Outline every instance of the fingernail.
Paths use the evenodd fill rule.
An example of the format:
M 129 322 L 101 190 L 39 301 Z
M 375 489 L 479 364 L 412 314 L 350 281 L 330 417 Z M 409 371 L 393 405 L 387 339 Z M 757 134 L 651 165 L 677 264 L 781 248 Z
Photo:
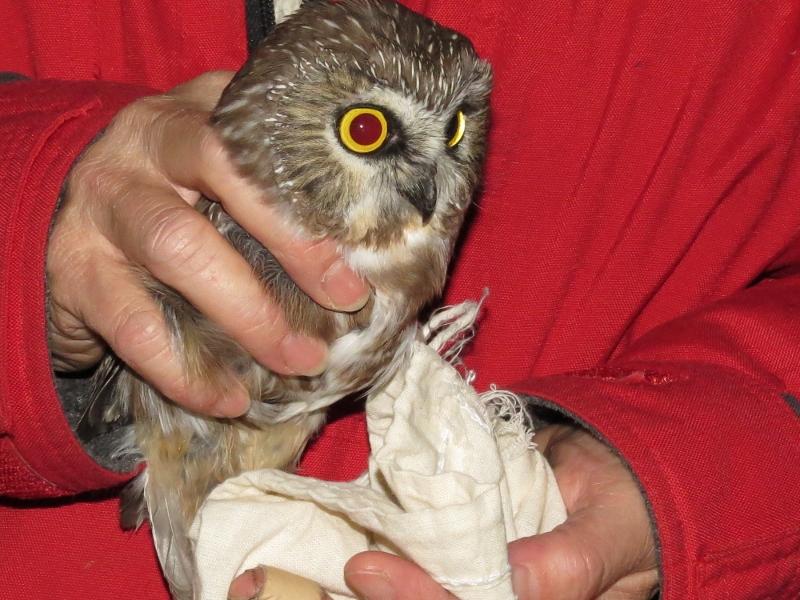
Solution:
M 318 375 L 323 372 L 327 365 L 327 345 L 322 341 L 299 334 L 291 333 L 284 337 L 280 344 L 280 351 L 287 369 L 293 374 L 312 376 Z
M 243 574 L 236 578 L 230 588 L 228 598 L 230 600 L 251 600 L 257 597 L 264 586 L 265 580 L 265 574 L 263 569 L 259 568 L 255 568 L 245 571 Z
M 531 593 L 531 575 L 529 569 L 523 566 L 516 565 L 512 565 L 512 585 L 515 593 L 518 598 L 532 598 Z
M 321 285 L 323 290 L 327 297 L 332 308 L 339 311 L 352 312 L 359 310 L 365 305 L 370 295 L 369 287 L 346 265 L 343 259 L 339 259 L 330 266 L 322 276 Z
M 397 596 L 388 576 L 384 571 L 369 570 L 365 571 L 361 570 L 348 574 L 348 581 L 362 600 L 395 600 Z

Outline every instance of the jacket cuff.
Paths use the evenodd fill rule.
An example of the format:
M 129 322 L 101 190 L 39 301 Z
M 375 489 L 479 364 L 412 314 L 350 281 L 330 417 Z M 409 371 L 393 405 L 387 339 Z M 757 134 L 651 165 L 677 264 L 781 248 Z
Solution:
M 3 85 L 0 92 L 0 162 L 4 167 L 0 173 L 0 230 L 3 243 L 0 249 L 0 339 L 4 339 L 0 354 L 0 494 L 22 497 L 59 496 L 114 486 L 130 479 L 130 474 L 114 473 L 95 463 L 83 450 L 66 420 L 54 387 L 47 342 L 45 306 L 45 268 L 46 246 L 51 221 L 63 183 L 76 157 L 126 104 L 154 91 L 132 86 L 94 82 L 19 81 Z
M 663 362 L 635 364 L 528 380 L 511 388 L 533 397 L 533 403 L 564 413 L 583 425 L 618 452 L 635 475 L 643 491 L 657 531 L 663 600 L 701 597 L 800 597 L 800 580 L 795 576 L 800 565 L 800 450 L 800 419 L 792 406 L 798 406 L 794 397 L 778 387 L 771 388 L 727 367 L 696 363 Z

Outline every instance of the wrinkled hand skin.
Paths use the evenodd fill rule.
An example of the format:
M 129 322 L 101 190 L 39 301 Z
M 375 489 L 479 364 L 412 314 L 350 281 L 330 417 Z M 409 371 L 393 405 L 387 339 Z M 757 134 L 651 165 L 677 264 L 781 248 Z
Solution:
M 365 303 L 370 290 L 344 265 L 332 240 L 306 240 L 282 222 L 263 194 L 238 176 L 209 124 L 210 113 L 233 74 L 229 72 L 207 73 L 162 95 L 140 99 L 122 110 L 103 133 L 76 162 L 66 182 L 64 196 L 52 230 L 47 256 L 49 343 L 55 370 L 76 371 L 97 364 L 109 347 L 135 371 L 165 395 L 188 409 L 217 416 L 239 416 L 250 404 L 245 388 L 235 380 L 223 399 L 185 377 L 180 360 L 173 351 L 162 315 L 141 282 L 144 271 L 178 291 L 268 368 L 281 373 L 315 374 L 324 368 L 327 349 L 323 342 L 290 332 L 279 308 L 270 300 L 246 263 L 193 206 L 203 195 L 221 203 L 226 211 L 275 255 L 298 285 L 320 304 L 333 310 L 355 310 Z
M 537 432 L 535 441 L 552 466 L 567 508 L 568 520 L 551 532 L 515 541 L 509 545 L 509 556 L 513 571 L 514 588 L 519 600 L 645 600 L 652 597 L 658 585 L 658 577 L 654 538 L 644 501 L 637 485 L 627 468 L 611 450 L 583 429 L 561 425 L 544 428 Z M 370 600 L 453 600 L 454 596 L 435 583 L 421 568 L 398 557 L 377 552 L 367 552 L 354 556 L 344 568 L 347 584 L 361 597 Z

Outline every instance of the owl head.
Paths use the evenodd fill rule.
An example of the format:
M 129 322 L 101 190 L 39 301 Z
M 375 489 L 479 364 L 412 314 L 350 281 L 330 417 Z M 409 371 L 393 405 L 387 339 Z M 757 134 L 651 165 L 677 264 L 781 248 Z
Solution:
M 484 150 L 491 76 L 489 65 L 479 58 L 467 38 L 395 3 L 381 0 L 310 1 L 275 29 L 226 89 L 213 120 L 232 158 L 244 176 L 264 190 L 283 209 L 288 220 L 312 236 L 327 236 L 339 241 L 349 262 L 375 285 L 383 281 L 388 285 L 441 288 L 452 247 L 477 183 Z

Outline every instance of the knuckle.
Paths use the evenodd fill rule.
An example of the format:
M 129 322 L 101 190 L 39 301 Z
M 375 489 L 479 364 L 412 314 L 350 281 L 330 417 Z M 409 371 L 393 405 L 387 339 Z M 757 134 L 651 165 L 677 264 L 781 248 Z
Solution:
M 188 272 L 200 272 L 208 266 L 210 258 L 204 251 L 204 243 L 207 239 L 208 229 L 207 223 L 190 207 L 170 207 L 157 211 L 144 226 L 141 237 L 142 250 L 145 264 L 153 267 L 166 266 Z
M 79 164 L 75 168 L 67 182 L 64 206 L 68 213 L 86 222 L 89 212 L 103 205 L 110 207 L 114 204 L 113 199 L 124 195 L 124 189 L 129 177 L 127 170 L 114 156 L 107 154 L 93 157 L 89 156 Z
M 115 117 L 103 137 L 112 140 L 117 137 L 125 136 L 123 142 L 119 147 L 129 149 L 136 146 L 146 147 L 147 143 L 151 143 L 157 132 L 156 124 L 161 116 L 168 111 L 169 101 L 163 96 L 146 96 L 135 101 L 122 109 Z
M 198 127 L 202 127 L 208 119 L 208 112 L 200 108 L 183 98 L 172 93 L 168 93 L 160 95 L 144 97 L 128 106 L 117 115 L 112 125 L 123 129 L 129 135 L 134 134 L 144 154 L 157 162 L 169 147 L 172 141 L 192 134 Z
M 236 322 L 241 324 L 238 337 L 245 339 L 257 339 L 259 344 L 263 344 L 265 339 L 274 339 L 276 343 L 286 330 L 285 322 L 283 313 L 268 296 L 258 305 L 254 302 L 246 304 L 240 308 Z
M 168 350 L 168 344 L 160 315 L 156 310 L 132 306 L 128 306 L 120 310 L 112 320 L 111 335 L 109 342 L 117 353 L 125 357 L 144 355 L 151 357 L 157 355 L 161 355 Z
M 190 110 L 182 101 L 174 98 L 162 97 L 159 111 L 153 117 L 145 139 L 145 149 L 148 155 L 158 164 L 162 162 L 166 152 L 174 151 L 174 142 L 192 133 L 199 124 L 199 120 L 194 111 Z
M 135 173 L 147 168 L 147 160 L 142 151 L 144 147 L 148 121 L 134 115 L 142 111 L 141 107 L 129 106 L 119 112 L 105 132 L 90 145 L 71 170 L 65 184 L 64 208 L 72 208 L 78 203 L 84 208 L 103 205 L 113 205 L 113 200 L 125 195 L 126 188 L 135 177 Z
M 134 135 L 129 132 L 124 134 L 126 143 L 120 145 L 112 125 L 103 135 L 90 145 L 86 151 L 73 166 L 65 183 L 64 201 L 60 215 L 65 209 L 84 208 L 100 203 L 108 203 L 109 199 L 121 195 L 137 163 L 136 153 L 130 149 L 136 144 Z

